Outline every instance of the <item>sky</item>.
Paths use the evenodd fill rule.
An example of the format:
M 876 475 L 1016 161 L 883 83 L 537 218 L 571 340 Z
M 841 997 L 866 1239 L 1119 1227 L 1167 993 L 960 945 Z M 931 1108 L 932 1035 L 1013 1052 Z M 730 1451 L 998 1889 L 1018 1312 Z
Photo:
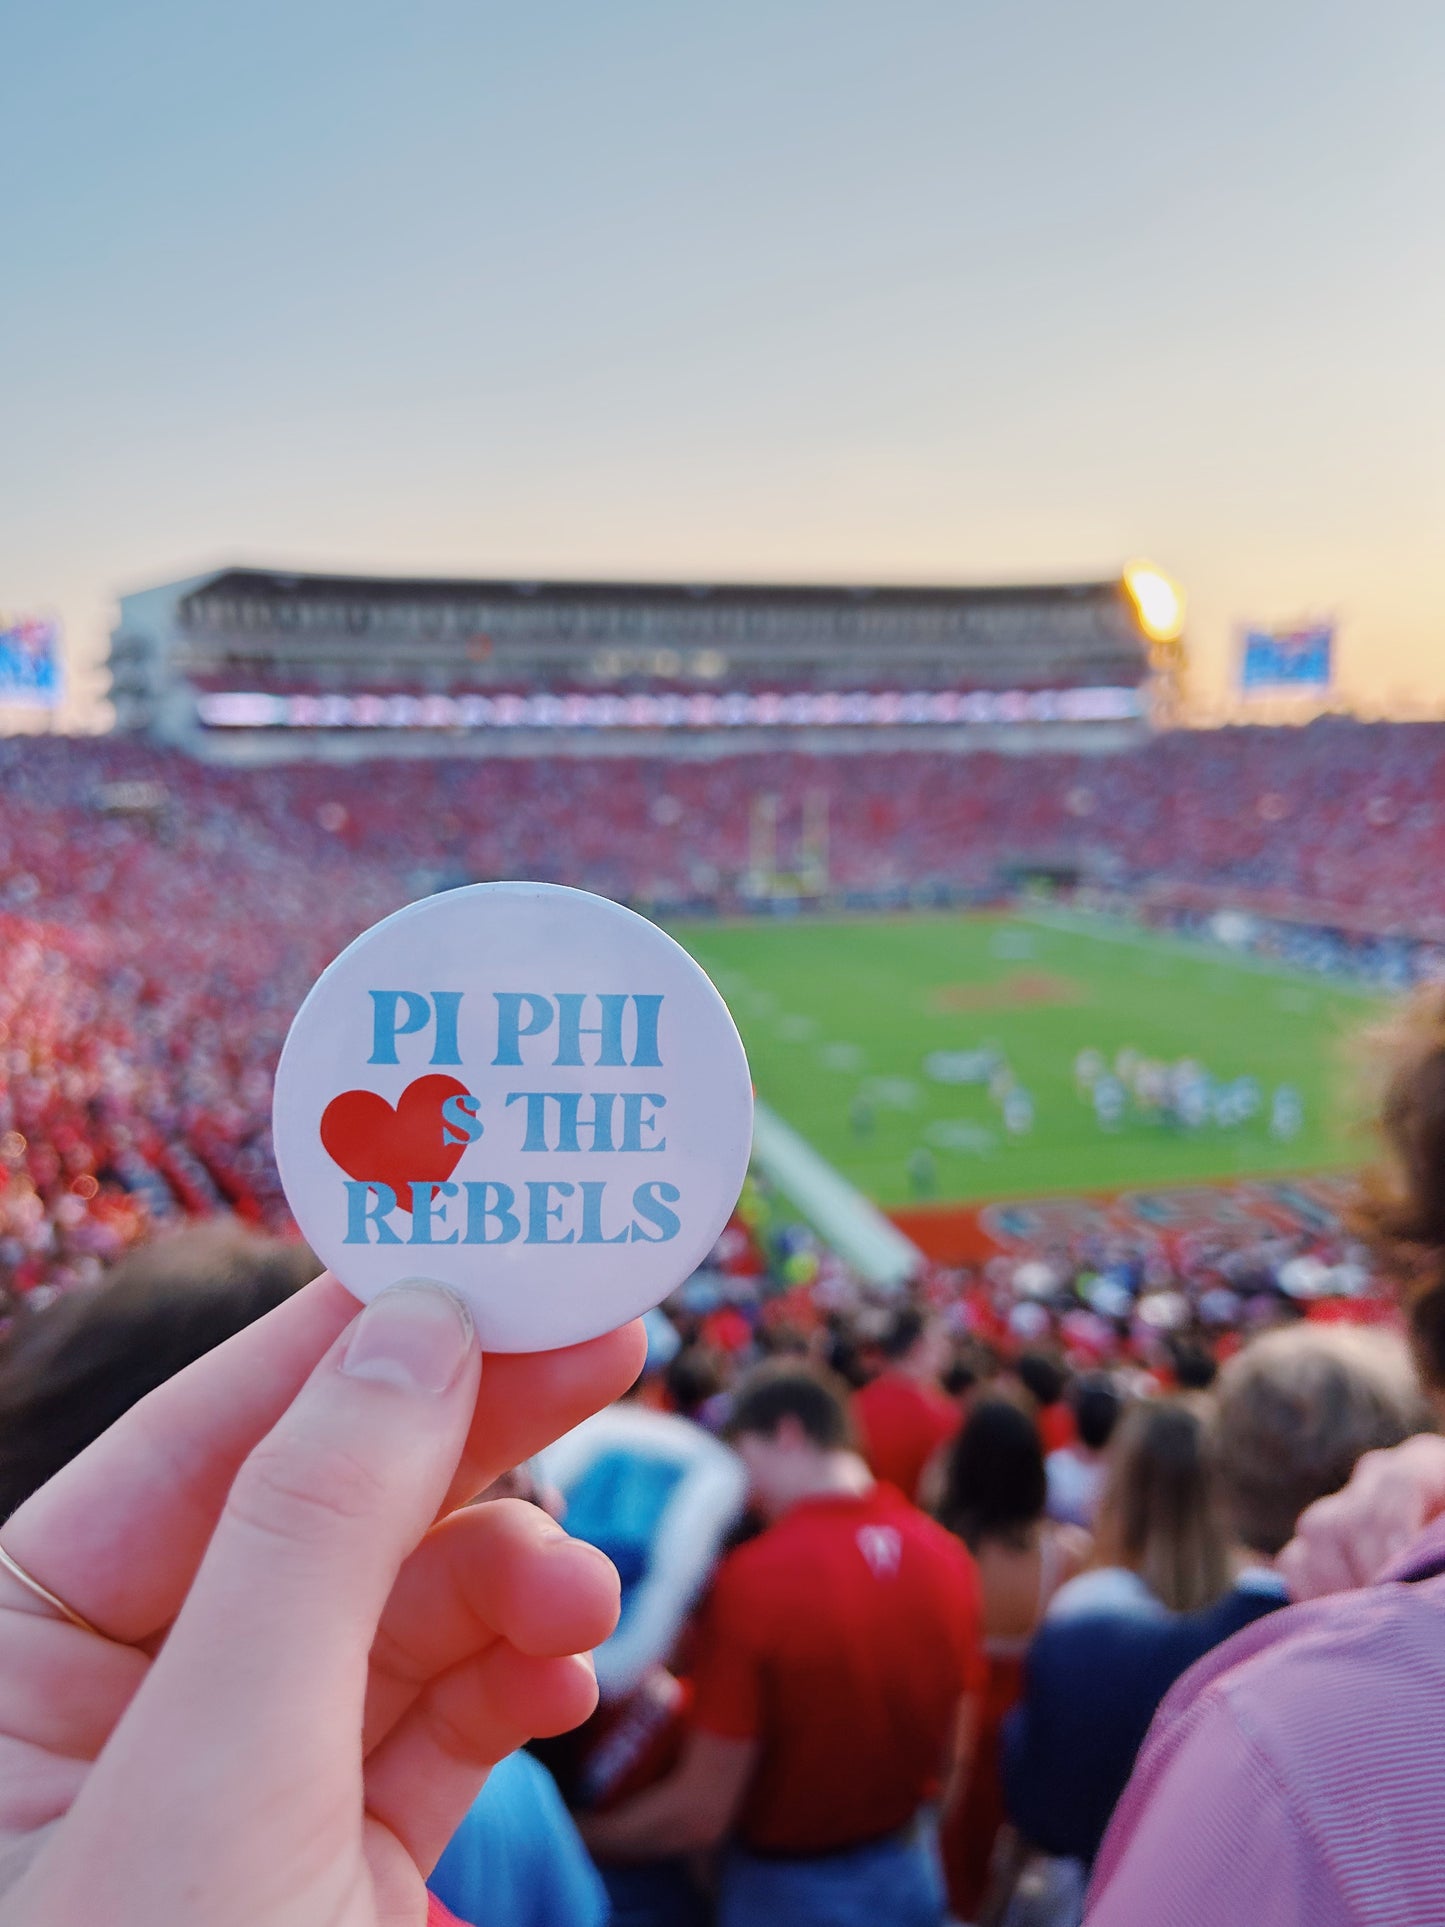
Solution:
M 1438 0 L 938 0 L 732 0 L 728 7 L 602 0 L 264 0 L 229 8 L 183 0 L 0 0 L 0 265 L 0 609 L 59 611 L 70 649 L 69 725 L 102 722 L 103 656 L 117 593 L 231 562 L 375 571 L 769 580 L 988 582 L 1101 577 L 1148 556 L 1184 585 L 1196 713 L 1222 713 L 1241 622 L 1338 621 L 1342 695 L 1365 713 L 1445 713 L 1445 6 Z

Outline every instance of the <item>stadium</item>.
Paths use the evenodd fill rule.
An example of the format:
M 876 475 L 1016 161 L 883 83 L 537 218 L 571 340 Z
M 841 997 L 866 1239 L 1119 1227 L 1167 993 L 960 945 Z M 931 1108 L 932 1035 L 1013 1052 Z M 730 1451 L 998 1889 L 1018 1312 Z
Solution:
M 890 1281 L 926 1263 L 965 1264 L 1103 1237 L 1176 1257 L 1180 1234 L 1340 1263 L 1336 1175 L 1359 1160 L 1340 1044 L 1370 1016 L 1374 996 L 1434 970 L 1445 925 L 1436 858 L 1445 731 L 1327 720 L 1308 729 L 1197 731 L 1171 727 L 1185 670 L 1181 604 L 1167 578 L 1144 566 L 1096 583 L 971 589 L 409 581 L 230 569 L 125 596 L 111 644 L 115 733 L 96 743 L 17 739 L 5 745 L 4 912 L 15 958 L 5 1019 L 13 1062 L 62 1055 L 13 1087 L 5 1253 L 12 1287 L 78 1272 L 150 1219 L 226 1207 L 264 1224 L 284 1221 L 265 1121 L 270 1072 L 292 1011 L 319 968 L 370 920 L 429 891 L 510 875 L 574 884 L 635 906 L 669 926 L 714 974 L 743 1030 L 771 1137 L 757 1174 L 832 1254 Z M 818 1173 L 856 1198 L 858 1217 L 819 1201 Z M 244 1035 L 226 1034 L 221 1012 L 246 1010 Z
M 515 877 L 576 886 L 635 908 L 676 936 L 723 992 L 747 1047 L 757 1102 L 749 1177 L 721 1239 L 653 1318 L 641 1389 L 505 1478 L 565 1494 L 570 1531 L 607 1551 L 624 1576 L 622 1628 L 597 1653 L 602 1706 L 547 1762 L 616 1903 L 635 1893 L 609 1856 L 653 1852 L 653 1800 L 710 1690 L 704 1659 L 686 1719 L 668 1662 L 711 1626 L 687 1615 L 739 1524 L 747 1480 L 711 1432 L 746 1419 L 755 1361 L 793 1371 L 791 1398 L 832 1401 L 840 1442 L 854 1424 L 881 1497 L 857 1542 L 876 1580 L 891 1574 L 903 1531 L 942 1534 L 904 1495 L 948 1521 L 973 1430 L 1023 1425 L 1042 1493 L 1086 1428 L 1084 1391 L 1204 1435 L 1192 1398 L 1253 1333 L 1328 1347 L 1334 1324 L 1397 1324 L 1388 1288 L 1357 1234 L 1358 1168 L 1371 1155 L 1357 1044 L 1396 992 L 1445 977 L 1445 726 L 1322 720 L 1308 727 L 1194 730 L 1179 723 L 1187 672 L 1180 592 L 1143 564 L 1094 583 L 961 589 L 399 580 L 228 569 L 124 596 L 110 651 L 115 730 L 102 738 L 16 737 L 0 743 L 0 1049 L 0 1279 L 17 1335 L 157 1263 L 209 1221 L 246 1228 L 225 1266 L 308 1264 L 278 1176 L 270 1126 L 273 1079 L 290 1022 L 319 973 L 361 932 L 402 905 L 460 885 Z M 955 1919 L 1022 1877 L 1000 1866 L 1002 1728 L 987 1728 L 973 1769 L 993 1777 L 950 1796 L 939 1834 Z M 1064 1512 L 1022 1539 L 1037 1608 L 1067 1570 Z M 1033 1823 L 1036 1881 L 1098 1850 L 1059 1831 L 1057 1799 Z M 881 1745 L 856 1825 L 866 1833 L 912 1781 Z M 1016 1646 L 987 1662 L 1000 1716 L 1024 1692 Z M 1290 1352 L 1274 1410 L 1315 1396 Z M 1399 1399 L 1349 1453 L 1404 1436 Z M 656 1927 L 695 1917 L 652 1897 Z
M 0 659 L 0 1927 L 1431 1927 L 1445 1910 L 1445 573 L 1440 570 L 1445 9 L 1256 8 L 1230 33 L 1214 9 L 1118 6 L 356 7 L 27 9 L 8 35 Z
M 1034 742 L 1043 730 L 1064 747 L 1123 742 L 1145 716 L 1146 679 L 1167 680 L 1168 617 L 1152 664 L 1145 627 L 1150 598 L 1168 590 L 1156 571 L 1136 569 L 1123 580 L 1045 588 L 972 589 L 408 580 L 312 576 L 233 569 L 124 597 L 109 659 L 117 728 L 184 747 L 209 760 L 452 753 L 533 755 L 562 748 L 595 755 L 662 738 L 673 752 L 716 753 L 723 740 L 742 750 L 816 731 L 841 749 L 888 747 L 921 730 L 946 743 Z

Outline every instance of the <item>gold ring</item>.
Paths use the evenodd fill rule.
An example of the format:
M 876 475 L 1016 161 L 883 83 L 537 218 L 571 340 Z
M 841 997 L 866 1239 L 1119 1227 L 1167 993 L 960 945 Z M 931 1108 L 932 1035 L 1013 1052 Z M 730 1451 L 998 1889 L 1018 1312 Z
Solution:
M 104 1637 L 95 1626 L 25 1570 L 16 1559 L 0 1545 L 0 1565 L 34 1595 L 58 1612 L 69 1623 L 89 1633 Z

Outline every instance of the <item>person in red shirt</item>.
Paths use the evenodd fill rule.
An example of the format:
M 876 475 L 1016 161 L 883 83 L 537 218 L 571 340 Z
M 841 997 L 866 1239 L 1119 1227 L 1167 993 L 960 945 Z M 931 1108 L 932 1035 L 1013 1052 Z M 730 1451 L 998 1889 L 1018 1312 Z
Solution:
M 911 1305 L 898 1311 L 883 1339 L 881 1347 L 888 1362 L 882 1372 L 853 1396 L 852 1412 L 864 1457 L 877 1479 L 888 1481 L 911 1499 L 916 1499 L 923 1472 L 939 1448 L 958 1432 L 961 1416 L 958 1407 L 943 1394 L 938 1384 L 940 1361 L 937 1333 Z
M 601 1858 L 651 1857 L 730 1844 L 721 1872 L 719 1927 L 849 1927 L 938 1927 L 945 1907 L 932 1838 L 923 1817 L 958 1747 L 983 1681 L 980 1590 L 972 1560 L 961 1544 L 889 1486 L 876 1482 L 853 1445 L 842 1387 L 797 1364 L 778 1362 L 755 1371 L 737 1395 L 728 1433 L 748 1469 L 754 1506 L 771 1523 L 721 1562 L 698 1628 L 691 1730 L 678 1766 L 667 1779 L 583 1828 Z
M 1046 1454 L 1067 1448 L 1077 1440 L 1077 1430 L 1072 1411 L 1065 1398 L 1069 1385 L 1069 1373 L 1057 1358 L 1043 1350 L 1027 1350 L 1020 1355 L 1014 1366 L 1014 1375 L 1032 1401 L 1037 1428 Z

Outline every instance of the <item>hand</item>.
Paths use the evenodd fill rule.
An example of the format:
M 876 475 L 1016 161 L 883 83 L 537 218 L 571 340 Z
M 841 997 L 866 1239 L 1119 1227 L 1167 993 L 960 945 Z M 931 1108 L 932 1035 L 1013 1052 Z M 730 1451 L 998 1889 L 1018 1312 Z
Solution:
M 1363 1454 L 1345 1488 L 1312 1504 L 1298 1519 L 1296 1534 L 1275 1562 L 1295 1602 L 1367 1585 L 1412 1542 L 1429 1522 L 1445 1511 L 1445 1437 L 1422 1433 L 1393 1448 Z
M 627 1387 L 643 1360 L 640 1325 L 551 1354 L 483 1358 L 454 1300 L 432 1287 L 389 1291 L 364 1311 L 327 1275 L 159 1389 L 38 1492 L 0 1530 L 0 1541 L 24 1568 L 99 1630 L 80 1630 L 0 1569 L 0 1927 L 307 1927 L 419 1927 L 427 1907 L 422 1882 L 494 1762 L 530 1736 L 565 1730 L 591 1712 L 596 1688 L 585 1653 L 613 1628 L 619 1595 L 611 1563 L 518 1500 L 448 1511 Z

